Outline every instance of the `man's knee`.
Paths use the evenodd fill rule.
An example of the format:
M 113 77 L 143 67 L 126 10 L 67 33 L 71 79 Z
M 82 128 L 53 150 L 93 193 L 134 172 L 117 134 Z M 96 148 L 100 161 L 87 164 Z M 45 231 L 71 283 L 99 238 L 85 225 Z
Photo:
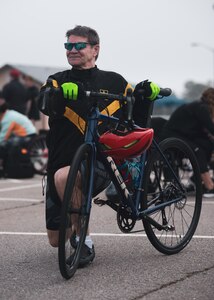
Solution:
M 70 167 L 68 165 L 67 167 L 61 168 L 55 172 L 54 177 L 55 185 L 58 186 L 64 183 L 65 182 L 66 182 L 69 170 Z
M 62 198 L 63 200 L 64 191 L 66 183 L 69 170 L 70 167 L 68 166 L 66 167 L 61 168 L 55 172 L 54 177 L 55 186 L 58 194 L 61 200 Z

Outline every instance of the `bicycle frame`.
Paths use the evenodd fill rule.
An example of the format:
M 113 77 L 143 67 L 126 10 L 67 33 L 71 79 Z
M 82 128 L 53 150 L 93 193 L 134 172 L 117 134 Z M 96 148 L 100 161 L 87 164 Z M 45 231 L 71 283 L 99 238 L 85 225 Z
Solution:
M 138 183 L 130 187 L 128 181 L 127 186 L 112 157 L 105 153 L 99 142 L 99 136 L 98 123 L 106 121 L 114 125 L 116 130 L 121 129 L 121 125 L 130 132 L 139 127 L 132 122 L 132 105 L 135 99 L 130 91 L 127 96 L 86 91 L 86 96 L 95 101 L 91 106 L 87 119 L 84 142 L 78 149 L 72 162 L 69 172 L 62 204 L 59 237 L 59 265 L 62 276 L 67 279 L 72 277 L 80 264 L 82 249 L 87 234 L 93 195 L 96 166 L 96 159 L 103 162 L 105 169 L 116 188 L 120 202 L 115 201 L 109 197 L 108 200 L 94 199 L 94 203 L 100 205 L 106 204 L 116 211 L 117 223 L 120 230 L 125 233 L 138 232 L 142 230 L 132 231 L 137 220 L 142 220 L 144 230 L 150 242 L 159 252 L 169 255 L 178 253 L 189 243 L 196 229 L 199 219 L 201 210 L 202 194 L 200 171 L 193 150 L 183 141 L 175 138 L 162 140 L 158 145 L 154 139 L 148 150 L 144 151 L 140 158 L 140 175 Z M 123 115 L 121 119 L 100 113 L 97 103 L 98 98 L 120 101 Z M 187 187 L 188 181 L 183 162 L 186 158 L 195 180 L 194 197 L 190 197 Z M 150 110 L 145 128 L 151 128 L 149 121 L 153 111 Z M 73 230 L 69 244 L 68 239 L 68 227 Z M 161 95 L 169 96 L 169 90 L 163 89 Z
M 91 177 L 90 179 L 93 183 L 94 175 L 94 168 L 97 152 L 98 151 L 103 163 L 109 174 L 124 204 L 131 208 L 131 212 L 133 219 L 138 220 L 145 218 L 151 222 L 155 226 L 162 229 L 165 227 L 157 223 L 149 217 L 149 215 L 167 206 L 182 200 L 182 196 L 176 198 L 166 202 L 156 205 L 155 207 L 149 208 L 143 211 L 139 209 L 140 204 L 140 200 L 144 195 L 144 191 L 140 188 L 137 189 L 134 199 L 129 192 L 123 179 L 114 161 L 111 157 L 101 154 L 97 146 L 98 141 L 99 137 L 97 130 L 97 126 L 98 122 L 107 120 L 116 123 L 120 122 L 118 118 L 117 118 L 100 113 L 98 107 L 94 106 L 88 119 L 87 126 L 85 134 L 85 143 L 90 144 L 93 153 L 92 157 L 92 162 Z M 152 144 L 162 157 L 171 171 L 177 184 L 178 184 L 182 191 L 184 192 L 183 188 L 180 183 L 178 178 L 174 171 L 170 165 L 167 159 L 154 139 L 153 138 Z M 146 157 L 147 157 L 148 150 L 141 155 L 141 165 L 140 180 L 139 187 L 143 186 L 142 185 L 144 174 Z M 108 205 L 115 210 L 119 207 L 113 203 L 107 202 Z M 88 202 L 88 209 L 92 205 Z M 92 191 L 89 198 L 91 199 Z

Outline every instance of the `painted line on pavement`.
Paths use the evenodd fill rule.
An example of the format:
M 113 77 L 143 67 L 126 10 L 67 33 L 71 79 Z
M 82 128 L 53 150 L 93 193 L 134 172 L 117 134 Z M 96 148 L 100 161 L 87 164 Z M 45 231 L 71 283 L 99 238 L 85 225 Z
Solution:
M 11 191 L 16 190 L 27 189 L 37 187 L 42 187 L 42 184 L 41 183 L 37 183 L 37 184 L 26 185 L 14 187 L 2 188 L 0 188 L 0 192 Z
M 103 236 L 110 237 L 147 237 L 147 235 L 145 234 L 141 234 L 139 233 L 135 234 L 111 233 L 92 233 L 89 235 L 94 236 L 98 236 L 105 237 Z M 0 235 L 24 235 L 41 236 L 45 236 L 48 234 L 45 232 L 7 232 L 2 231 L 1 233 L 0 231 Z M 192 237 L 195 239 L 214 239 L 214 236 L 206 236 L 200 235 L 196 235 Z
M 22 199 L 14 198 L 6 198 L 0 197 L 0 201 L 6 201 L 21 202 L 43 202 L 45 201 L 41 199 L 37 199 L 21 198 Z

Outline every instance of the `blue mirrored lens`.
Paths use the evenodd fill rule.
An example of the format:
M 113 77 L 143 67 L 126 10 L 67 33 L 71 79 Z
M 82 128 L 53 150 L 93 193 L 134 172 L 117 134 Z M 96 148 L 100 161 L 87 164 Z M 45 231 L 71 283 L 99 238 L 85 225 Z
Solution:
M 71 43 L 67 42 L 68 43 L 64 43 L 64 45 L 65 49 L 71 51 L 73 48 L 74 46 L 77 51 L 79 50 L 83 50 L 82 49 L 86 48 L 86 47 L 88 43 L 84 42 L 75 43 Z

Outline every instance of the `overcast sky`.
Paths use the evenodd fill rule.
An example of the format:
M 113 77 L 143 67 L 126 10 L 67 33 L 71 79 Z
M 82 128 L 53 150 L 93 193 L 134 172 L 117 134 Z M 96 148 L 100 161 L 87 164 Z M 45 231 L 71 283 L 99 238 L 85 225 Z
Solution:
M 92 27 L 97 30 L 101 40 L 101 51 L 97 64 L 100 69 L 116 71 L 122 75 L 129 81 L 135 83 L 145 79 L 150 79 L 165 87 L 170 87 L 179 96 L 183 91 L 185 82 L 191 80 L 202 83 L 214 80 L 214 0 L 87 0 L 35 0 L 0 0 L 0 38 L 1 42 L 0 59 L 0 67 L 6 63 L 17 64 L 69 68 L 66 58 L 63 44 L 65 40 L 65 32 L 77 25 L 84 25 Z M 202 46 L 194 47 L 190 46 L 194 41 Z M 210 50 L 203 46 L 210 46 Z

